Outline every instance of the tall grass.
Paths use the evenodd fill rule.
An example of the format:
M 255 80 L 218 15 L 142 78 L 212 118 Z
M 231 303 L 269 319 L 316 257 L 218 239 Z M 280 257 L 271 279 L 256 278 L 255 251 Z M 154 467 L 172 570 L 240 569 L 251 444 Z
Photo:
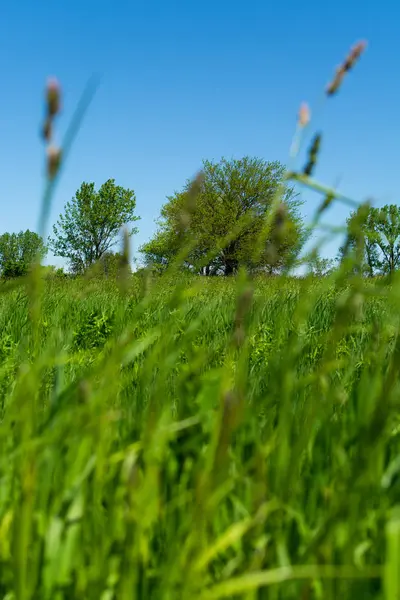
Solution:
M 397 284 L 381 289 L 372 284 L 361 291 L 348 284 L 338 289 L 317 280 L 186 280 L 178 299 L 173 279 L 157 281 L 147 292 L 140 278 L 132 278 L 131 289 L 123 294 L 113 282 L 93 282 L 82 291 L 82 281 L 45 283 L 39 329 L 39 354 L 35 357 L 27 294 L 17 289 L 1 296 L 0 329 L 2 423 L 0 430 L 0 556 L 2 597 L 29 598 L 334 598 L 339 597 L 383 598 L 382 583 L 386 541 L 390 551 L 386 565 L 389 581 L 386 598 L 396 598 L 398 530 L 395 510 L 399 495 L 398 340 Z M 241 322 L 239 313 L 250 300 L 249 287 L 253 287 L 253 300 Z
M 119 281 L 41 279 L 36 268 L 27 283 L 2 284 L 0 293 L 0 594 L 6 599 L 197 599 L 240 598 L 251 600 L 360 598 L 394 600 L 400 596 L 399 563 L 400 433 L 399 410 L 399 280 L 372 283 L 350 275 L 354 257 L 330 278 L 301 280 L 288 277 L 251 279 L 243 272 L 232 280 L 177 277 L 176 263 L 164 277 L 136 276 Z M 320 186 L 328 195 L 313 222 L 338 194 Z M 318 186 L 307 176 L 289 173 L 307 185 Z M 341 69 L 329 90 L 340 83 L 346 70 Z M 271 215 L 266 221 L 265 233 L 274 219 Z

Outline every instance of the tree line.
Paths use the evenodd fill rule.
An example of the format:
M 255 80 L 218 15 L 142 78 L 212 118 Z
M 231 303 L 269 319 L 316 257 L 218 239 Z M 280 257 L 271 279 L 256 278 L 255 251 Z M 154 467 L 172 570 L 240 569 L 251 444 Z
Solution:
M 288 265 L 293 265 L 299 250 L 307 240 L 307 230 L 300 215 L 301 201 L 294 189 L 285 183 L 283 164 L 245 156 L 241 159 L 213 161 L 204 160 L 201 173 L 194 181 L 187 181 L 181 190 L 168 197 L 162 207 L 154 236 L 140 248 L 145 266 L 160 273 L 177 260 L 183 269 L 208 276 L 235 274 L 242 265 L 251 271 L 278 274 Z M 123 226 L 130 237 L 137 231 L 136 198 L 134 191 L 117 185 L 114 179 L 109 179 L 97 191 L 93 183 L 82 183 L 72 200 L 67 203 L 53 228 L 53 234 L 45 242 L 35 232 L 5 233 L 0 236 L 0 273 L 3 278 L 18 277 L 26 274 L 36 257 L 44 258 L 49 249 L 56 256 L 66 259 L 70 273 L 79 276 L 97 264 L 106 275 L 115 273 L 124 257 L 114 250 Z M 387 205 L 381 208 L 368 207 L 360 226 L 362 237 L 362 256 L 359 268 L 363 275 L 391 274 L 400 267 L 400 209 L 395 205 Z M 347 241 L 339 250 L 338 263 L 355 251 L 359 234 L 353 226 L 359 216 L 357 211 L 349 216 Z M 332 262 L 314 255 L 308 266 L 317 275 L 324 275 L 332 269 Z M 272 205 L 276 206 L 272 221 L 265 227 Z

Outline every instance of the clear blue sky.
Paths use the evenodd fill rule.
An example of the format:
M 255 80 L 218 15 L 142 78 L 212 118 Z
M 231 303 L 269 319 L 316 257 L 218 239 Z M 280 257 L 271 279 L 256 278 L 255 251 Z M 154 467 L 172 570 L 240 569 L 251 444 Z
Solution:
M 1 189 L 1 213 L 0 232 L 36 228 L 44 175 L 44 149 L 38 133 L 43 113 L 43 89 L 47 76 L 55 75 L 64 87 L 64 110 L 57 127 L 62 134 L 89 76 L 95 71 L 103 80 L 60 179 L 51 214 L 51 224 L 84 180 L 100 184 L 112 177 L 119 184 L 136 190 L 140 233 L 133 240 L 135 249 L 155 231 L 154 221 L 166 196 L 181 187 L 200 167 L 202 158 L 238 157 L 250 155 L 286 162 L 300 102 L 306 99 L 313 108 L 335 68 L 355 41 L 366 38 L 370 45 L 354 72 L 350 74 L 338 96 L 327 103 L 314 126 L 323 130 L 324 136 L 316 177 L 331 185 L 340 177 L 340 191 L 361 201 L 371 195 L 377 205 L 399 201 L 397 182 L 400 92 L 398 43 L 400 4 L 367 0 L 325 2 L 290 0 L 281 3 L 264 0 L 169 0 L 57 0 L 15 0 L 3 4 L 0 25 L 0 67 L 2 75 L 2 92 L 0 96 Z M 338 206 L 329 213 L 329 222 L 343 223 L 349 210 Z M 307 192 L 303 212 L 310 217 L 318 197 Z M 335 251 L 331 244 L 326 253 Z

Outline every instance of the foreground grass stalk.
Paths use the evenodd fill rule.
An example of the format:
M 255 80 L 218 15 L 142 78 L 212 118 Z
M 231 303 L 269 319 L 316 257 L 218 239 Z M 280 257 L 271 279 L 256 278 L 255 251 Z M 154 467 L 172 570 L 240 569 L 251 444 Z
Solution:
M 309 565 L 305 566 L 282 568 L 264 572 L 254 573 L 229 581 L 208 590 L 200 598 L 208 599 L 228 598 L 232 595 L 242 593 L 252 589 L 257 589 L 286 582 L 293 580 L 310 579 L 334 579 L 381 578 L 382 569 L 379 567 L 371 567 L 365 572 L 360 572 L 351 567 L 341 567 L 333 565 L 326 565 L 322 566 L 316 565 Z
M 385 574 L 385 600 L 394 600 L 400 597 L 400 572 L 399 568 L 400 564 L 400 520 L 395 514 L 388 522 L 386 526 L 386 551 Z

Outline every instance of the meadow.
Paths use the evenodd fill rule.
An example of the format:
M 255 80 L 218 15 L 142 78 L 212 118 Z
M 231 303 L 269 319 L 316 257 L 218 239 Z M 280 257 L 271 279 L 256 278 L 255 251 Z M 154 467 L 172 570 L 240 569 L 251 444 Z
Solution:
M 109 278 L 85 267 L 86 275 L 71 277 L 52 269 L 42 270 L 40 248 L 25 271 L 14 271 L 16 260 L 11 251 L 0 284 L 0 597 L 6 600 L 209 600 L 223 598 L 251 600 L 398 600 L 400 596 L 400 350 L 399 333 L 400 277 L 394 258 L 398 235 L 391 235 L 400 216 L 397 206 L 373 212 L 366 204 L 347 222 L 345 250 L 337 267 L 328 276 L 288 276 L 298 257 L 291 253 L 280 263 L 279 276 L 261 276 L 226 264 L 225 276 L 194 276 L 181 269 L 200 239 L 188 234 L 204 183 L 200 175 L 181 197 L 186 200 L 171 221 L 172 245 L 166 272 L 149 269 L 129 274 L 129 231 L 125 235 L 117 271 Z M 257 267 L 265 249 L 278 256 L 279 245 L 290 230 L 281 197 L 288 182 L 310 187 L 324 196 L 306 232 L 314 233 L 325 210 L 336 200 L 356 209 L 359 204 L 311 179 L 320 148 L 321 133 L 314 136 L 303 171 L 291 170 L 311 112 L 302 104 L 285 179 L 268 198 L 257 235 L 248 243 L 246 263 Z M 47 179 L 37 231 L 3 238 L 9 240 L 46 238 L 51 204 L 57 179 L 94 91 L 90 83 L 77 108 L 60 149 L 52 144 L 53 121 L 60 111 L 60 87 L 53 79 L 47 87 L 47 114 L 42 132 L 47 148 Z M 87 221 L 91 208 L 94 226 L 99 222 L 98 205 L 105 210 L 104 226 L 110 226 L 116 191 L 110 179 L 99 205 L 93 188 L 84 185 L 89 197 L 71 210 L 67 231 L 75 242 L 78 222 L 93 237 Z M 197 268 L 205 268 L 254 223 L 255 211 L 247 212 L 200 250 Z M 325 98 L 333 97 L 367 45 L 362 41 L 353 47 L 325 90 Z M 65 254 L 62 241 L 57 251 L 77 267 L 76 254 Z M 393 253 L 375 245 L 387 238 L 389 230 Z M 365 278 L 365 254 L 371 276 L 375 270 L 389 276 Z M 135 206 L 133 191 L 123 191 L 132 210 Z M 114 219 L 111 239 L 122 224 Z M 102 258 L 91 252 L 89 265 Z M 389 267 L 377 259 L 390 256 Z
M 399 596 L 400 498 L 399 341 L 399 282 L 367 281 L 338 271 L 328 278 L 248 277 L 244 272 L 233 278 L 131 276 L 128 280 L 72 279 L 2 283 L 0 298 L 1 417 L 0 436 L 0 595 L 8 600 L 34 598 L 46 599 L 220 598 L 271 599 L 351 598 L 396 600 Z M 33 285 L 41 285 L 40 307 Z

